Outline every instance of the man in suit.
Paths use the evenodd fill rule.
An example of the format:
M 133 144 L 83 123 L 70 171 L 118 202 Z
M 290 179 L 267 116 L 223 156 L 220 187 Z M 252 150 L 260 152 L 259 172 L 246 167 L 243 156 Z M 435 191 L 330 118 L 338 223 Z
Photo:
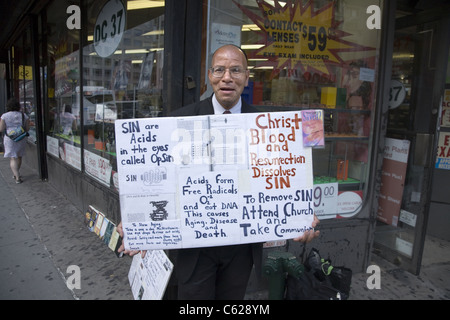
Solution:
M 244 298 L 249 278 L 254 264 L 257 276 L 261 275 L 262 267 L 262 243 L 254 243 L 226 246 L 184 249 L 178 250 L 176 266 L 178 282 L 178 299 L 183 300 L 193 299 L 200 300 L 216 299 L 221 300 L 240 300 Z M 241 95 L 249 79 L 249 72 L 247 68 L 247 59 L 245 54 L 239 47 L 232 45 L 224 45 L 214 53 L 208 75 L 214 94 L 209 98 L 174 111 L 170 116 L 187 116 L 232 113 L 247 113 L 257 111 L 241 99 Z M 304 233 L 301 237 L 292 240 L 303 242 L 309 242 L 319 235 L 319 231 L 312 230 Z M 123 245 L 120 250 L 126 254 L 133 255 L 139 251 L 125 251 Z M 123 232 L 121 222 L 117 229 L 123 238 Z M 319 221 L 316 217 L 311 227 L 315 228 Z
M 224 299 L 228 300 L 243 299 L 251 272 L 254 264 L 257 275 L 261 274 L 262 266 L 262 243 L 226 246 L 184 249 L 178 251 L 177 263 L 178 299 Z M 249 71 L 247 67 L 247 59 L 245 54 L 239 47 L 232 45 L 226 45 L 219 48 L 212 57 L 211 67 L 208 71 L 208 77 L 214 93 L 211 97 L 201 101 L 176 110 L 170 115 L 175 116 L 185 116 L 230 113 L 248 113 L 257 111 L 241 99 L 241 95 L 249 80 Z M 310 231 L 294 241 L 308 242 L 318 235 L 318 231 Z M 319 222 L 316 218 L 313 227 Z
M 178 250 L 176 266 L 178 283 L 178 299 L 183 300 L 193 299 L 200 300 L 216 299 L 221 300 L 240 300 L 244 298 L 249 278 L 254 264 L 257 275 L 261 275 L 262 269 L 262 243 L 225 246 L 182 249 Z M 229 113 L 248 113 L 257 111 L 241 99 L 241 95 L 249 80 L 249 72 L 247 68 L 247 59 L 245 54 L 239 47 L 232 45 L 224 45 L 215 52 L 212 59 L 211 67 L 208 71 L 208 77 L 214 92 L 213 96 L 174 111 L 170 116 L 187 116 Z M 319 231 L 312 230 L 305 233 L 300 237 L 292 240 L 303 242 L 309 242 L 319 235 Z M 122 227 L 120 223 L 117 229 L 123 238 Z M 320 221 L 315 217 L 312 227 L 316 226 Z M 133 255 L 139 251 L 126 251 L 123 253 Z M 119 251 L 124 251 L 123 245 Z

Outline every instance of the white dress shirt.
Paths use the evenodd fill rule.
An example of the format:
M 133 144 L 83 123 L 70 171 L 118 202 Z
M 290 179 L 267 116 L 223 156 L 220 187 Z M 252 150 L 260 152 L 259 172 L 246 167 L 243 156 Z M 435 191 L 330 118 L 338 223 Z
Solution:
M 214 114 L 222 114 L 228 109 L 223 108 L 218 101 L 215 96 L 215 93 L 212 98 L 212 102 L 214 110 Z M 242 103 L 241 98 L 239 100 L 229 111 L 234 114 L 240 114 L 241 112 Z

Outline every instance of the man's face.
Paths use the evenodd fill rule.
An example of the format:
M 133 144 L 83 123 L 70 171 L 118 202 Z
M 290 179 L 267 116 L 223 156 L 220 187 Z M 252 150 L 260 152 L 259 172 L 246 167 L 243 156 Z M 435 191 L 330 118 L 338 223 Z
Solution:
M 244 54 L 239 49 L 232 46 L 226 46 L 217 50 L 213 58 L 211 66 L 214 68 L 217 67 L 225 67 L 225 72 L 222 77 L 214 77 L 210 69 L 208 73 L 208 77 L 218 102 L 226 109 L 232 108 L 238 101 L 244 89 L 244 87 L 248 85 L 249 76 L 249 72 L 247 69 L 247 63 Z M 228 68 L 232 68 L 233 67 L 239 67 L 245 71 L 241 75 L 232 74 Z

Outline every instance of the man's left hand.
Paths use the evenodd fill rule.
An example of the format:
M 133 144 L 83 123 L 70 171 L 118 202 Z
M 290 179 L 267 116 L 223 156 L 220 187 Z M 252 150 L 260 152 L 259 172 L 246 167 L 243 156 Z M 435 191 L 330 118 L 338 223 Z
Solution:
M 293 241 L 299 242 L 308 243 L 320 235 L 320 231 L 312 229 L 307 231 L 303 234 L 303 235 L 297 238 L 294 238 Z M 312 228 L 315 228 L 320 222 L 320 220 L 314 214 L 314 220 L 312 224 Z

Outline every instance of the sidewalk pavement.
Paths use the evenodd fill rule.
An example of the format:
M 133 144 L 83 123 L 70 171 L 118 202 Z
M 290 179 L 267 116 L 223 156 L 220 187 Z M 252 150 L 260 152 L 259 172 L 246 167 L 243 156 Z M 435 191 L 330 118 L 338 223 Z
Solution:
M 398 266 L 385 260 L 374 254 L 372 256 L 371 264 L 379 266 L 381 271 L 380 276 L 380 289 L 375 289 L 369 290 L 367 286 L 367 282 L 372 273 L 359 273 L 353 275 L 350 300 L 450 300 L 450 242 L 433 237 L 427 236 L 425 244 L 420 274 L 416 276 L 402 269 Z
M 24 182 L 20 184 L 15 184 L 9 165 L 9 160 L 0 155 L 0 257 L 0 300 L 13 299 L 37 299 L 124 300 L 133 299 L 127 277 L 131 261 L 131 257 L 118 258 L 94 233 L 90 232 L 84 224 L 84 214 L 72 204 L 49 183 L 41 181 L 33 170 L 24 164 L 21 170 Z M 357 273 L 353 275 L 350 300 L 421 300 L 450 299 L 450 242 L 428 237 L 425 247 L 422 271 L 419 276 L 415 276 L 373 254 L 372 263 L 380 267 L 381 289 L 368 290 L 367 283 L 370 273 Z M 67 268 L 74 265 L 80 267 L 80 289 L 68 289 L 66 281 L 72 279 L 73 271 Z
M 119 258 L 93 233 L 88 230 L 84 223 L 84 214 L 72 204 L 49 183 L 41 181 L 36 173 L 26 165 L 22 166 L 21 173 L 24 183 L 16 184 L 9 166 L 9 160 L 0 155 L 0 299 L 61 300 L 73 299 L 88 300 L 133 299 L 128 280 L 128 272 L 131 262 L 130 256 Z M 69 290 L 65 283 L 68 278 L 73 285 L 76 273 L 68 267 L 74 265 L 80 267 L 80 289 Z

